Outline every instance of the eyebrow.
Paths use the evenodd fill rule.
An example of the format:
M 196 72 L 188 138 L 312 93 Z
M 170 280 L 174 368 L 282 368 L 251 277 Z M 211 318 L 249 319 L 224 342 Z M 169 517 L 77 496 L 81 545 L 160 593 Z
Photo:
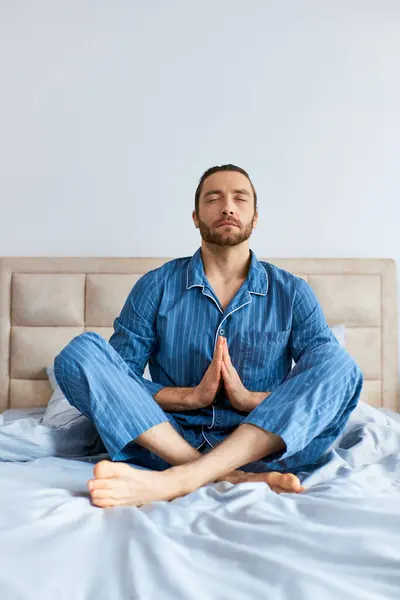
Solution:
M 217 190 L 211 190 L 205 193 L 204 196 L 205 197 L 212 195 L 220 195 L 222 194 L 222 190 Z M 251 196 L 251 194 L 248 190 L 244 189 L 237 189 L 233 190 L 234 193 L 245 194 Z

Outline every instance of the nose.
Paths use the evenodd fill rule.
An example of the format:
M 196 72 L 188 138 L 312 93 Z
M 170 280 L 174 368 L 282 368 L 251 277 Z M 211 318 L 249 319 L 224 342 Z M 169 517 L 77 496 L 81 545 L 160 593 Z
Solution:
M 234 207 L 232 201 L 228 198 L 226 198 L 226 200 L 222 208 L 222 211 L 221 211 L 223 215 L 233 215 L 234 213 Z

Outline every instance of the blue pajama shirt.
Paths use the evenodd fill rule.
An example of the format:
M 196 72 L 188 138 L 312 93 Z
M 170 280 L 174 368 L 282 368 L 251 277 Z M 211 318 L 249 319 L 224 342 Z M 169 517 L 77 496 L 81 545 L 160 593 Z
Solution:
M 280 436 L 287 447 L 283 450 L 243 468 L 249 470 L 273 470 L 296 472 L 316 463 L 326 452 L 344 428 L 350 414 L 357 404 L 363 384 L 363 374 L 353 358 L 341 347 L 328 326 L 317 298 L 309 285 L 302 279 L 265 261 L 258 261 L 253 251 L 247 278 L 224 311 L 204 272 L 200 247 L 192 257 L 178 258 L 144 274 L 135 284 L 114 324 L 114 332 L 108 342 L 97 333 L 87 332 L 75 337 L 56 357 L 54 365 L 55 377 L 68 401 L 93 421 L 101 441 L 112 460 L 126 461 L 154 469 L 168 468 L 168 463 L 133 442 L 139 435 L 155 425 L 169 421 L 189 444 L 203 452 L 208 451 L 228 436 L 240 423 L 250 423 Z M 248 414 L 232 407 L 222 387 L 213 404 L 202 409 L 177 412 L 163 410 L 153 398 L 164 387 L 193 387 L 199 384 L 212 359 L 219 334 L 225 336 L 232 362 L 246 388 L 252 391 L 273 392 Z M 142 377 L 148 362 L 152 382 Z

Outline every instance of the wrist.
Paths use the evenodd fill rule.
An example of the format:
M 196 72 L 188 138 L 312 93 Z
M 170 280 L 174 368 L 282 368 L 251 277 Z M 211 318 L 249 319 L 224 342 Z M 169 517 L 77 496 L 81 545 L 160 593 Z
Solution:
M 197 385 L 196 387 L 188 389 L 185 396 L 185 402 L 190 410 L 193 410 L 197 408 L 198 404 L 198 392 Z
M 246 392 L 243 403 L 243 407 L 242 410 L 246 412 L 250 412 L 254 409 L 256 405 L 254 396 L 254 392 L 247 390 L 246 391 Z
M 160 391 L 155 394 L 154 398 L 161 408 L 169 412 L 174 411 L 180 412 L 183 411 L 192 410 L 196 408 L 197 396 L 194 392 L 194 388 L 168 387 L 163 387 Z
M 265 399 L 269 396 L 271 392 L 254 392 L 248 390 L 245 400 L 245 406 L 243 410 L 250 412 L 255 408 Z

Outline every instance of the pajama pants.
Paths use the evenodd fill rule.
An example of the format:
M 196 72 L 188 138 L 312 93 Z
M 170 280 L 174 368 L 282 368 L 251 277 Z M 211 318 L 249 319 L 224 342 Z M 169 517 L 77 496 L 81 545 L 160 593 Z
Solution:
M 271 417 L 271 405 L 267 397 L 249 414 L 238 412 L 227 403 L 226 410 L 220 410 L 218 419 L 214 419 L 214 413 L 211 406 L 204 410 L 169 413 L 162 409 L 143 385 L 142 380 L 103 337 L 96 333 L 88 332 L 75 337 L 57 356 L 54 363 L 54 374 L 61 389 L 68 401 L 92 421 L 99 435 L 99 443 L 97 448 L 100 452 L 106 450 L 111 460 L 127 462 L 155 470 L 163 470 L 171 465 L 148 450 L 133 441 L 149 429 L 164 422 L 169 422 L 190 445 L 202 452 L 209 452 L 216 444 L 215 440 L 222 441 L 239 425 L 244 422 L 263 428 L 278 434 L 281 427 L 279 406 L 274 405 Z M 292 452 L 288 446 L 286 452 L 280 452 L 241 467 L 245 471 L 265 471 L 296 472 L 303 471 L 320 461 L 343 429 L 358 400 L 362 385 L 362 377 L 359 381 L 352 379 L 338 393 L 332 394 L 332 399 L 323 410 L 329 411 L 328 425 L 302 449 Z M 290 413 L 291 438 L 295 440 L 296 426 L 303 427 L 305 414 L 298 412 L 294 393 Z

